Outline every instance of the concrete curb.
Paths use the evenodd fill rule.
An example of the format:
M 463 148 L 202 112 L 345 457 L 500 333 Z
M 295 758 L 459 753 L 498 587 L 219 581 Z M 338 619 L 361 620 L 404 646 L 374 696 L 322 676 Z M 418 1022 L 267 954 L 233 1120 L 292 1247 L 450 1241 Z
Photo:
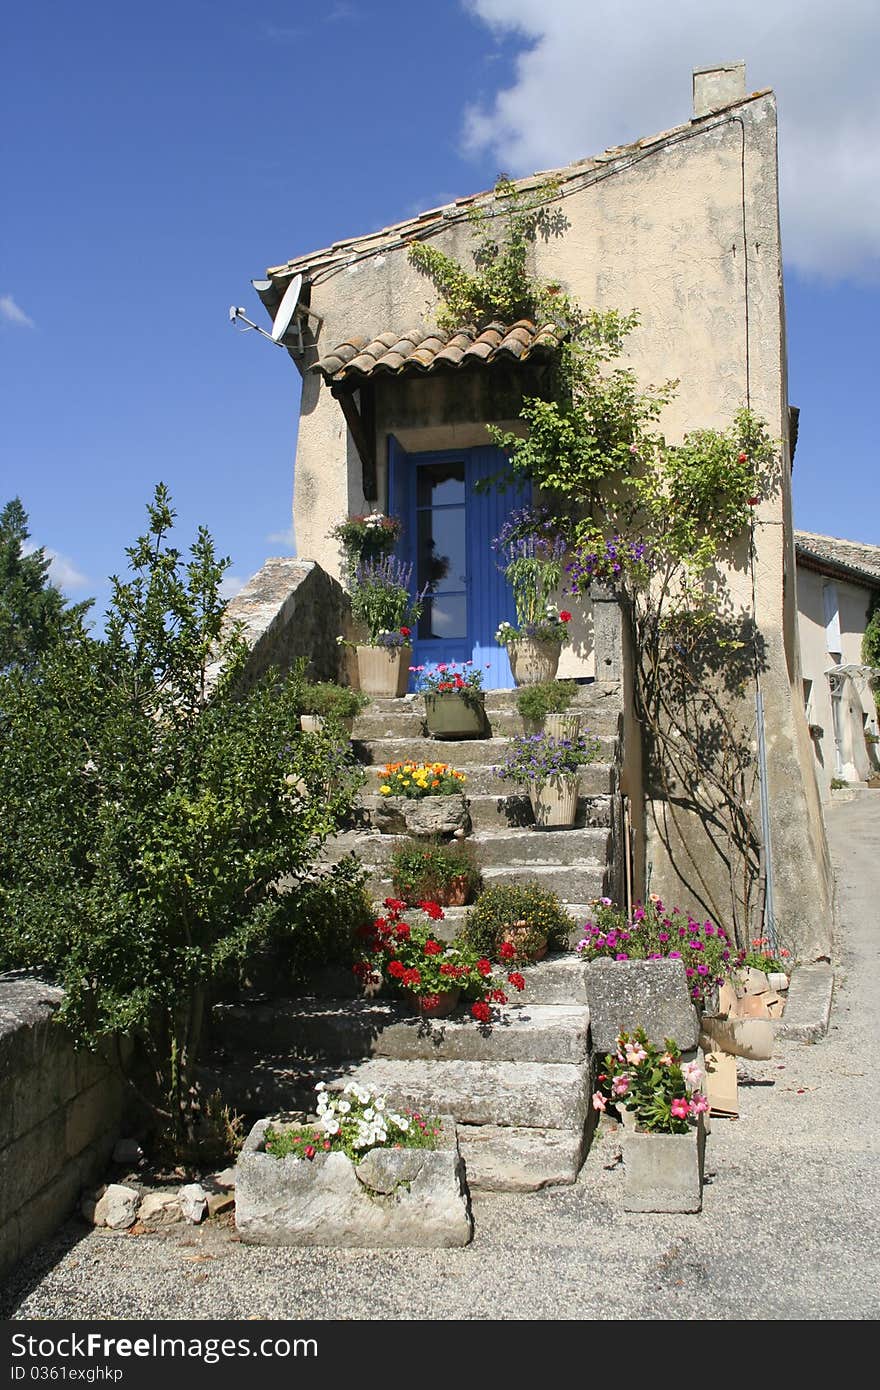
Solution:
M 834 971 L 830 963 L 821 962 L 797 967 L 792 974 L 784 1016 L 777 1024 L 777 1040 L 815 1042 L 827 1034 L 830 1017 L 834 983 Z

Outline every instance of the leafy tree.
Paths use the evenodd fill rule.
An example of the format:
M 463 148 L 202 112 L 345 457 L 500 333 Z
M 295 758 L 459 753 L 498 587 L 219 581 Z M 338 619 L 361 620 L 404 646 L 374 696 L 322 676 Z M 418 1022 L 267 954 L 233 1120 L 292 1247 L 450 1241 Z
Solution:
M 28 518 L 20 499 L 16 497 L 9 501 L 0 513 L 0 672 L 16 665 L 29 669 L 42 653 L 58 638 L 68 637 L 78 630 L 92 600 L 67 607 L 61 591 L 48 580 L 49 562 L 42 547 L 26 553 L 25 547 L 29 539 Z
M 174 515 L 165 486 L 157 486 L 146 532 L 128 552 L 131 575 L 125 582 L 115 576 L 105 638 L 81 634 L 71 643 L 48 648 L 34 680 L 15 670 L 0 679 L 0 818 L 6 830 L 0 847 L 0 967 L 46 965 L 56 973 L 66 992 L 60 1016 L 87 1046 L 119 1031 L 139 1036 L 152 1066 L 138 1083 L 179 1145 L 199 1139 L 199 1099 L 196 1070 L 212 989 L 284 924 L 292 895 L 284 891 L 306 876 L 322 842 L 349 808 L 360 775 L 331 738 L 298 733 L 303 670 L 283 680 L 274 675 L 246 692 L 238 683 L 246 650 L 237 632 L 225 625 L 220 583 L 229 560 L 218 560 L 208 531 L 200 529 L 187 561 L 168 542 Z

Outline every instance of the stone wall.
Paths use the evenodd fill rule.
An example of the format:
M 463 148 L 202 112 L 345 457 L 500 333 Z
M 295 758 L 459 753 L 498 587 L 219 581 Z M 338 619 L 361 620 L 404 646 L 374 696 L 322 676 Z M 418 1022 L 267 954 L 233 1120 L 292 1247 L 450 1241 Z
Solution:
M 231 601 L 227 610 L 227 621 L 241 623 L 244 637 L 250 649 L 245 678 L 247 685 L 255 684 L 271 666 L 287 673 L 298 658 L 305 657 L 309 664 L 308 675 L 311 680 L 338 680 L 340 670 L 340 649 L 336 639 L 348 627 L 349 601 L 339 583 L 313 562 L 287 557 L 266 559 L 260 570 Z
M 75 1207 L 82 1188 L 101 1176 L 116 1140 L 124 1104 L 125 1086 L 117 1069 L 101 1058 L 74 1049 L 66 1031 L 52 1020 L 63 993 L 31 977 L 0 977 L 0 1277 L 34 1246 L 51 1234 Z

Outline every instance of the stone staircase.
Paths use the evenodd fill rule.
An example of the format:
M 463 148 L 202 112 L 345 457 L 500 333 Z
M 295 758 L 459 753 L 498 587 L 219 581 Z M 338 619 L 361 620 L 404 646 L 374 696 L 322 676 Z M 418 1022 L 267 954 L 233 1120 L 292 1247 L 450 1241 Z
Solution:
M 584 970 L 575 955 L 558 955 L 523 969 L 527 987 L 485 1028 L 467 1016 L 441 1020 L 415 1019 L 394 1001 L 353 998 L 352 977 L 327 970 L 314 979 L 310 996 L 282 1001 L 252 1001 L 216 1006 L 213 1021 L 217 1051 L 205 1080 L 240 1111 L 255 1116 L 312 1108 L 317 1081 L 340 1085 L 352 1077 L 384 1093 L 396 1104 L 455 1116 L 470 1186 L 492 1190 L 525 1190 L 574 1181 L 582 1161 L 590 1093 L 589 1015 Z M 329 861 L 355 851 L 369 871 L 369 885 L 376 903 L 393 892 L 386 862 L 401 836 L 387 833 L 388 807 L 378 792 L 378 771 L 390 760 L 446 761 L 466 775 L 470 839 L 481 865 L 486 885 L 537 880 L 557 893 L 577 920 L 585 918 L 592 899 L 615 888 L 621 716 L 619 685 L 579 686 L 575 704 L 601 745 L 599 760 L 582 770 L 577 826 L 568 830 L 535 830 L 528 799 L 494 773 L 510 737 L 524 731 L 512 690 L 486 693 L 490 738 L 446 742 L 425 737 L 420 697 L 374 702 L 354 724 L 355 750 L 369 772 L 354 828 L 336 837 L 325 849 Z M 438 935 L 453 937 L 468 909 L 451 907 L 436 928 Z

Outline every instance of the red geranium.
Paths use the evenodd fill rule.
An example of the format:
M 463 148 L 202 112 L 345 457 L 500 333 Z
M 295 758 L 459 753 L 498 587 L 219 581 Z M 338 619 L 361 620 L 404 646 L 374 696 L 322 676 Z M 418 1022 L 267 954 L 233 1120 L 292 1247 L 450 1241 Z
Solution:
M 484 977 L 491 975 L 491 962 L 486 958 L 482 958 L 476 962 L 476 970 Z
M 558 616 L 559 616 L 560 621 L 564 623 L 568 623 L 572 618 L 571 612 L 565 610 L 560 612 Z
M 401 634 L 405 637 L 409 637 L 411 634 L 411 629 L 405 626 L 401 626 L 399 630 Z
M 515 972 L 508 975 L 508 983 L 513 986 L 516 990 L 521 991 L 525 988 L 525 979 L 522 974 L 518 972 Z
M 487 1024 L 491 1021 L 491 1010 L 489 1004 L 484 1001 L 477 1001 L 471 1007 L 472 1016 L 479 1022 Z
M 501 943 L 499 955 L 502 961 L 506 961 L 514 959 L 516 952 L 514 946 L 508 940 Z
M 429 956 L 441 954 L 444 949 L 440 942 L 430 938 L 424 945 L 424 953 Z

